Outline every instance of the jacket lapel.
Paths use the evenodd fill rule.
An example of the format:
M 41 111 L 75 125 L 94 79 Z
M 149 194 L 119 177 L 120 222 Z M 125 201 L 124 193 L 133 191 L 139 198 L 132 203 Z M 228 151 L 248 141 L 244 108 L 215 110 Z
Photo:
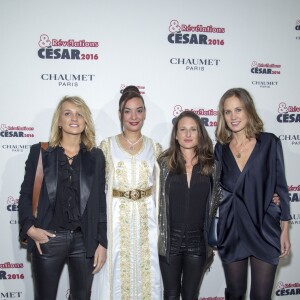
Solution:
M 43 152 L 43 163 L 44 177 L 48 193 L 49 199 L 50 204 L 53 206 L 55 202 L 56 198 L 57 187 L 58 169 L 58 163 L 57 158 L 58 160 L 57 151 L 56 152 L 54 148 L 49 147 L 48 149 Z
M 94 158 L 89 151 L 82 151 L 80 157 L 81 161 L 80 162 L 80 209 L 81 215 L 83 215 L 89 196 L 90 196 L 93 180 L 96 163 Z

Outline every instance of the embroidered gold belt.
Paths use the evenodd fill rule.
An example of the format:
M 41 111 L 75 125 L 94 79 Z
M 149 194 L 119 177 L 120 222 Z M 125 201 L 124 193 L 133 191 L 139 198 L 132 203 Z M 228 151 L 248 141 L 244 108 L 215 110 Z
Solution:
M 127 191 L 122 191 L 114 189 L 113 190 L 113 197 L 126 198 L 132 200 L 139 200 L 146 197 L 149 197 L 151 194 L 152 193 L 151 188 L 149 188 L 145 190 L 137 189 L 135 189 Z

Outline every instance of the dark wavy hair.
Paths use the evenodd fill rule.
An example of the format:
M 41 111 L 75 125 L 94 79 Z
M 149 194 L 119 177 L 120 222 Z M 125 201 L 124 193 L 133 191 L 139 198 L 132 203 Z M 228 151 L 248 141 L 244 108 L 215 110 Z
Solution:
M 234 96 L 240 100 L 244 107 L 246 114 L 248 118 L 248 122 L 245 129 L 245 133 L 247 138 L 251 138 L 255 137 L 260 134 L 263 130 L 263 126 L 264 126 L 263 122 L 257 113 L 254 102 L 249 92 L 242 88 L 233 88 L 226 91 L 221 98 L 219 104 L 217 121 L 217 125 L 215 133 L 217 139 L 220 143 L 224 144 L 229 143 L 232 139 L 232 131 L 228 127 L 225 120 L 224 113 L 224 104 L 227 99 Z
M 139 89 L 136 86 L 130 85 L 123 90 L 121 90 L 122 95 L 121 96 L 119 100 L 119 105 L 120 119 L 121 131 L 123 131 L 123 125 L 124 113 L 125 107 L 127 102 L 133 98 L 140 98 L 143 104 L 145 110 L 146 110 L 145 103 L 143 98 L 140 93 Z
M 185 173 L 185 161 L 178 142 L 176 138 L 178 127 L 179 121 L 183 118 L 187 117 L 193 119 L 197 125 L 198 139 L 198 144 L 195 148 L 195 154 L 194 156 L 201 165 L 201 175 L 210 175 L 212 172 L 213 160 L 214 162 L 213 153 L 213 144 L 204 125 L 203 124 L 198 115 L 191 111 L 184 111 L 177 117 L 174 123 L 171 135 L 169 148 L 161 154 L 159 159 L 165 162 L 169 170 L 175 173 L 180 174 Z

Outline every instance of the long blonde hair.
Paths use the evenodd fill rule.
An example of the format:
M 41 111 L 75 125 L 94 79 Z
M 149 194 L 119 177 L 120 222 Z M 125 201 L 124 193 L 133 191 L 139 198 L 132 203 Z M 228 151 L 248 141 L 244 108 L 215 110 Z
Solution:
M 85 121 L 86 125 L 84 130 L 81 134 L 81 140 L 85 145 L 89 152 L 96 144 L 95 139 L 95 128 L 91 112 L 89 108 L 83 99 L 77 96 L 65 96 L 58 104 L 53 116 L 52 120 L 50 136 L 49 143 L 51 147 L 57 147 L 62 139 L 62 131 L 59 127 L 59 119 L 62 108 L 62 106 L 65 102 L 69 102 L 75 105 L 80 111 Z

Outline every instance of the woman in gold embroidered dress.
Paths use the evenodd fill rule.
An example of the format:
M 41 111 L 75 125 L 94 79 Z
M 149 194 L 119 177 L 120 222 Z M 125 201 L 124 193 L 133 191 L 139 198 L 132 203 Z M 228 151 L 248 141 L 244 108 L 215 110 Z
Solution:
M 158 300 L 162 298 L 162 292 L 157 243 L 158 235 L 156 217 L 156 200 L 157 190 L 155 186 L 155 178 L 158 178 L 158 167 L 156 159 L 161 152 L 161 146 L 142 134 L 141 130 L 146 116 L 146 110 L 143 98 L 136 86 L 129 86 L 124 89 L 119 101 L 119 114 L 122 130 L 121 134 L 102 140 L 100 147 L 103 151 L 106 159 L 106 184 L 108 231 L 108 259 L 101 272 L 97 281 L 98 289 L 94 287 L 93 299 L 101 300 L 116 299 L 128 300 L 133 299 L 153 299 Z

